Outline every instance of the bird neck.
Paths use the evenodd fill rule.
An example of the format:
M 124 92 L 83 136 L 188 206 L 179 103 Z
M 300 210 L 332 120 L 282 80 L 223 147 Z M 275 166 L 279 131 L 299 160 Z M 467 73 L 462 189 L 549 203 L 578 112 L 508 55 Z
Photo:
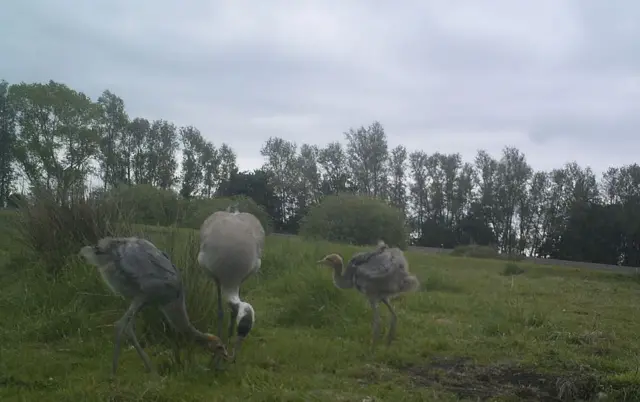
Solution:
M 344 267 L 344 262 L 336 262 L 332 263 L 333 273 L 333 280 L 334 284 L 337 288 L 344 289 L 353 288 L 353 277 L 352 272 L 347 271 L 343 273 Z
M 182 296 L 176 300 L 162 307 L 162 311 L 176 331 L 192 336 L 198 343 L 205 343 L 209 341 L 208 335 L 200 331 L 194 327 L 189 318 L 184 297 Z
M 227 301 L 227 303 L 231 304 L 236 305 L 240 304 L 242 301 L 239 296 L 239 289 L 227 289 L 222 291 L 222 295 L 223 299 Z

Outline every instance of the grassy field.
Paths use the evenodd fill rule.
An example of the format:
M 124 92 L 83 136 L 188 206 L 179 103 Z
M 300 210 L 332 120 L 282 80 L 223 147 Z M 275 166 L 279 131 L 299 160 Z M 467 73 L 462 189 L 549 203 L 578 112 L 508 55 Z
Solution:
M 392 401 L 529 400 L 552 401 L 557 394 L 566 400 L 595 399 L 618 401 L 640 400 L 639 283 L 633 278 L 577 269 L 545 267 L 517 263 L 524 273 L 504 275 L 517 270 L 501 261 L 406 253 L 413 271 L 422 281 L 422 290 L 393 301 L 399 316 L 397 341 L 389 348 L 381 346 L 373 358 L 367 354 L 370 331 L 371 310 L 358 292 L 333 288 L 329 270 L 313 263 L 328 252 L 339 252 L 348 257 L 359 248 L 327 243 L 309 243 L 296 238 L 268 237 L 261 275 L 246 282 L 242 295 L 256 309 L 256 324 L 237 362 L 224 371 L 206 371 L 207 356 L 195 349 L 193 362 L 175 364 L 171 345 L 165 338 L 151 336 L 156 317 L 151 310 L 138 319 L 137 331 L 160 376 L 148 375 L 133 348 L 122 350 L 117 382 L 108 382 L 115 320 L 123 313 L 128 303 L 109 293 L 94 270 L 72 257 L 62 276 L 48 277 L 34 257 L 23 253 L 6 220 L 0 220 L 0 395 L 1 401 Z M 175 230 L 147 227 L 140 231 L 166 250 L 184 272 L 189 291 L 189 311 L 196 326 L 214 333 L 216 323 L 213 286 L 199 274 L 195 262 L 196 232 L 185 229 Z

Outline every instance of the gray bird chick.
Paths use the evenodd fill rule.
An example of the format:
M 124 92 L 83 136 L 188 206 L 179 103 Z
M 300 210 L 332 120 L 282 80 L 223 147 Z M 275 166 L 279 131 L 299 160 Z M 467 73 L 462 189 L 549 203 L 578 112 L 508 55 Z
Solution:
M 220 338 L 210 334 L 201 332 L 192 325 L 187 314 L 183 286 L 179 272 L 166 255 L 147 240 L 134 237 L 126 238 L 116 238 L 108 237 L 99 240 L 95 246 L 85 246 L 78 253 L 98 269 L 104 281 L 114 293 L 131 300 L 131 304 L 125 314 L 115 324 L 116 330 L 111 375 L 115 377 L 121 345 L 122 336 L 126 333 L 143 362 L 147 372 L 152 372 L 152 366 L 149 358 L 138 342 L 134 328 L 136 314 L 143 308 L 150 305 L 158 306 L 174 329 L 189 336 L 213 355 L 221 355 L 228 358 L 226 349 Z
M 265 237 L 265 231 L 259 220 L 252 214 L 238 211 L 237 206 L 232 211 L 218 211 L 209 216 L 202 225 L 200 229 L 200 251 L 198 257 L 199 264 L 214 281 L 216 285 L 218 301 L 218 337 L 222 338 L 222 324 L 224 316 L 223 307 L 223 298 L 232 312 L 228 330 L 228 342 L 236 329 L 236 341 L 232 354 L 234 360 L 240 350 L 242 343 L 253 327 L 255 319 L 255 313 L 253 307 L 248 303 L 241 300 L 239 294 L 241 284 L 251 275 L 260 269 Z
M 389 300 L 401 294 L 417 290 L 419 286 L 419 280 L 408 272 L 408 263 L 402 251 L 398 248 L 389 248 L 383 241 L 379 241 L 375 250 L 368 252 L 361 252 L 354 255 L 348 263 L 345 270 L 343 259 L 339 254 L 330 254 L 318 261 L 319 264 L 326 265 L 332 268 L 334 285 L 341 289 L 355 288 L 361 293 L 366 296 L 373 310 L 372 331 L 372 349 L 379 336 L 379 317 L 378 304 L 381 302 L 386 305 L 391 314 L 391 321 L 386 345 L 390 345 L 395 336 L 396 330 L 397 316 Z

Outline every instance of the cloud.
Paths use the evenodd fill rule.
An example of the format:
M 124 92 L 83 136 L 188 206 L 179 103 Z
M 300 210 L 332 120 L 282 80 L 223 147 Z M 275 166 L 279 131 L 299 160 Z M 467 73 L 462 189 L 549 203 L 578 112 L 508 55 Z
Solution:
M 320 144 L 343 139 L 343 131 L 378 120 L 384 125 L 391 145 L 404 144 L 411 150 L 459 152 L 470 162 L 480 147 L 497 156 L 504 145 L 518 146 L 536 169 L 551 169 L 572 160 L 601 172 L 611 164 L 637 162 L 640 90 L 640 2 L 621 0 L 613 8 L 597 0 L 536 1 L 512 0 L 406 1 L 396 5 L 379 0 L 327 1 L 274 0 L 266 3 L 244 0 L 193 1 L 187 4 L 168 0 L 128 2 L 121 0 L 85 2 L 70 0 L 63 6 L 52 0 L 37 0 L 4 6 L 0 21 L 2 63 L 0 76 L 12 82 L 59 80 L 94 97 L 107 88 L 123 97 L 131 116 L 168 119 L 180 125 L 195 125 L 214 143 L 228 142 L 238 153 L 241 169 L 260 166 L 259 149 L 269 136 Z

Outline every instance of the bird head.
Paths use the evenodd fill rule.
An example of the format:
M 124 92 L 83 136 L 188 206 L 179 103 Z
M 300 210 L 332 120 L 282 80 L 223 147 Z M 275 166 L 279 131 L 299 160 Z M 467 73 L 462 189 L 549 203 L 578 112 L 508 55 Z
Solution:
M 253 307 L 248 303 L 242 301 L 235 304 L 231 304 L 231 308 L 237 312 L 236 319 L 236 341 L 231 355 L 228 360 L 234 361 L 242 346 L 244 340 L 250 332 L 255 321 L 255 313 Z
M 83 258 L 89 263 L 98 266 L 102 265 L 105 256 L 102 250 L 96 245 L 88 245 L 90 246 L 85 246 L 80 249 L 78 255 Z
M 238 306 L 238 314 L 236 319 L 237 327 L 237 333 L 238 337 L 244 338 L 248 335 L 252 328 L 255 321 L 255 313 L 253 307 L 248 303 L 244 302 L 240 302 Z
M 228 361 L 229 356 L 226 348 L 221 339 L 216 336 L 212 334 L 206 334 L 207 340 L 205 344 L 205 348 L 211 353 L 212 353 L 212 357 L 219 356 Z
M 338 254 L 333 253 L 335 254 L 330 254 L 326 255 L 323 259 L 317 261 L 318 264 L 330 266 L 332 267 L 339 266 L 341 267 L 343 264 L 343 258 Z

